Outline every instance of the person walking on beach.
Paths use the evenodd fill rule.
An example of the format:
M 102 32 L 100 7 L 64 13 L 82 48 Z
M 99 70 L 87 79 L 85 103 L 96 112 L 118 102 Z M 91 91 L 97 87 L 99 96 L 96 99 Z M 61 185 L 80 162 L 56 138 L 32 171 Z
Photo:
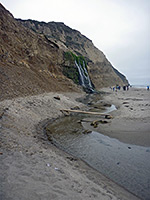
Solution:
M 126 91 L 126 86 L 123 86 L 123 90 Z
M 147 86 L 147 90 L 149 90 L 149 86 Z

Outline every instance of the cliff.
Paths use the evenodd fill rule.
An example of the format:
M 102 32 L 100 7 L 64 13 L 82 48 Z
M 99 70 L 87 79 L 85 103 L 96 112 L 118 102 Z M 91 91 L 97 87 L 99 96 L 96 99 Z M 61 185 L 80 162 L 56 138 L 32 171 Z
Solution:
M 0 3 L 0 68 L 0 100 L 11 98 L 19 96 L 24 96 L 38 94 L 46 92 L 55 91 L 81 91 L 74 82 L 63 75 L 61 65 L 63 61 L 63 51 L 59 47 L 49 40 L 42 35 L 35 33 L 29 29 L 25 27 L 15 20 L 12 14 L 8 11 Z
M 7 98 L 11 98 L 19 96 L 24 96 L 38 94 L 46 92 L 55 91 L 69 92 L 74 91 L 81 92 L 81 87 L 77 84 L 79 84 L 77 68 L 75 67 L 74 63 L 70 58 L 66 61 L 66 53 L 71 51 L 76 57 L 78 59 L 82 57 L 86 62 L 86 67 L 92 81 L 92 85 L 97 89 L 107 86 L 118 84 L 122 85 L 128 83 L 125 77 L 113 68 L 103 53 L 94 46 L 91 40 L 82 35 L 79 31 L 74 30 L 61 23 L 49 22 L 49 23 L 33 21 L 34 20 L 16 20 L 11 13 L 4 8 L 2 4 L 0 4 L 0 79 L 0 100 Z
M 38 33 L 43 34 L 49 39 L 53 41 L 59 45 L 59 47 L 65 51 L 71 51 L 75 53 L 76 55 L 80 55 L 84 56 L 87 62 L 89 74 L 96 89 L 101 89 L 99 88 L 103 87 L 119 84 L 119 85 L 128 84 L 126 77 L 113 67 L 106 57 L 103 53 L 102 51 L 101 51 L 93 45 L 92 41 L 83 35 L 78 31 L 70 28 L 63 23 L 49 22 L 49 23 L 34 21 L 36 20 L 22 20 L 18 19 L 23 25 L 31 29 L 35 32 Z

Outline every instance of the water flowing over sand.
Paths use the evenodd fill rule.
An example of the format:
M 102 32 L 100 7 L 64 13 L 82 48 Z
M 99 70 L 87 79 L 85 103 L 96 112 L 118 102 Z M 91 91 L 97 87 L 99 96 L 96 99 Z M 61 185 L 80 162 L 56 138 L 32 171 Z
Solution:
M 79 117 L 72 116 L 74 117 L 65 117 L 64 119 L 60 119 L 52 124 L 49 128 L 53 134 L 53 143 L 60 148 L 70 154 L 80 158 L 86 162 L 92 167 L 109 178 L 113 180 L 113 181 L 127 189 L 131 192 L 144 199 L 148 199 L 150 195 L 149 185 L 150 175 L 150 147 L 145 147 L 129 144 L 123 143 L 118 140 L 104 135 L 94 131 L 88 134 L 84 134 L 82 129 L 78 123 Z

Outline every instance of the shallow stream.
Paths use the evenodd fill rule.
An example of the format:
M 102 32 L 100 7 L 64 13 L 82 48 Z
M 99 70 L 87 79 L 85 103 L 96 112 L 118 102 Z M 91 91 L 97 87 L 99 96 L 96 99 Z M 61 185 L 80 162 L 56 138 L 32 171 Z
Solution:
M 94 131 L 90 133 L 86 134 L 80 122 L 82 120 L 86 118 L 86 116 L 81 115 L 77 115 L 69 116 L 58 119 L 53 122 L 53 124 L 49 124 L 48 127 L 51 136 L 55 145 L 68 153 L 80 158 L 86 162 L 92 167 L 109 178 L 115 182 L 141 198 L 146 200 L 150 199 L 150 147 L 145 147 L 128 144 L 123 143 L 116 139 L 106 136 Z M 111 106 L 106 109 L 106 113 L 107 113 L 115 109 L 115 107 Z M 89 121 L 89 117 L 87 114 L 88 119 Z

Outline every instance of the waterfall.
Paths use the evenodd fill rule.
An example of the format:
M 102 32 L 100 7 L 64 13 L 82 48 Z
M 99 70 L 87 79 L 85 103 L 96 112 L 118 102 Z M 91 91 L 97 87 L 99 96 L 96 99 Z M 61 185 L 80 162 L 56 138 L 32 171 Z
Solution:
M 84 87 L 82 88 L 86 89 L 91 92 L 94 92 L 93 85 L 92 87 L 91 81 L 89 77 L 89 75 L 85 65 L 85 63 L 83 60 L 83 67 L 79 61 L 79 65 L 75 59 L 75 64 L 78 69 L 79 74 L 80 78 L 79 76 L 80 80 L 80 84 Z
M 85 66 L 85 62 L 83 60 L 83 71 L 85 78 L 88 82 L 90 88 L 93 88 L 91 82 L 91 80 L 90 80 L 88 72 L 86 67 Z M 81 65 L 81 67 L 82 67 L 82 66 Z M 85 73 L 84 74 L 84 72 L 85 72 Z
M 84 88 L 85 86 L 84 81 L 83 74 L 81 70 L 82 67 L 77 64 L 76 59 L 75 62 L 76 67 L 77 66 L 80 78 L 81 84 Z

